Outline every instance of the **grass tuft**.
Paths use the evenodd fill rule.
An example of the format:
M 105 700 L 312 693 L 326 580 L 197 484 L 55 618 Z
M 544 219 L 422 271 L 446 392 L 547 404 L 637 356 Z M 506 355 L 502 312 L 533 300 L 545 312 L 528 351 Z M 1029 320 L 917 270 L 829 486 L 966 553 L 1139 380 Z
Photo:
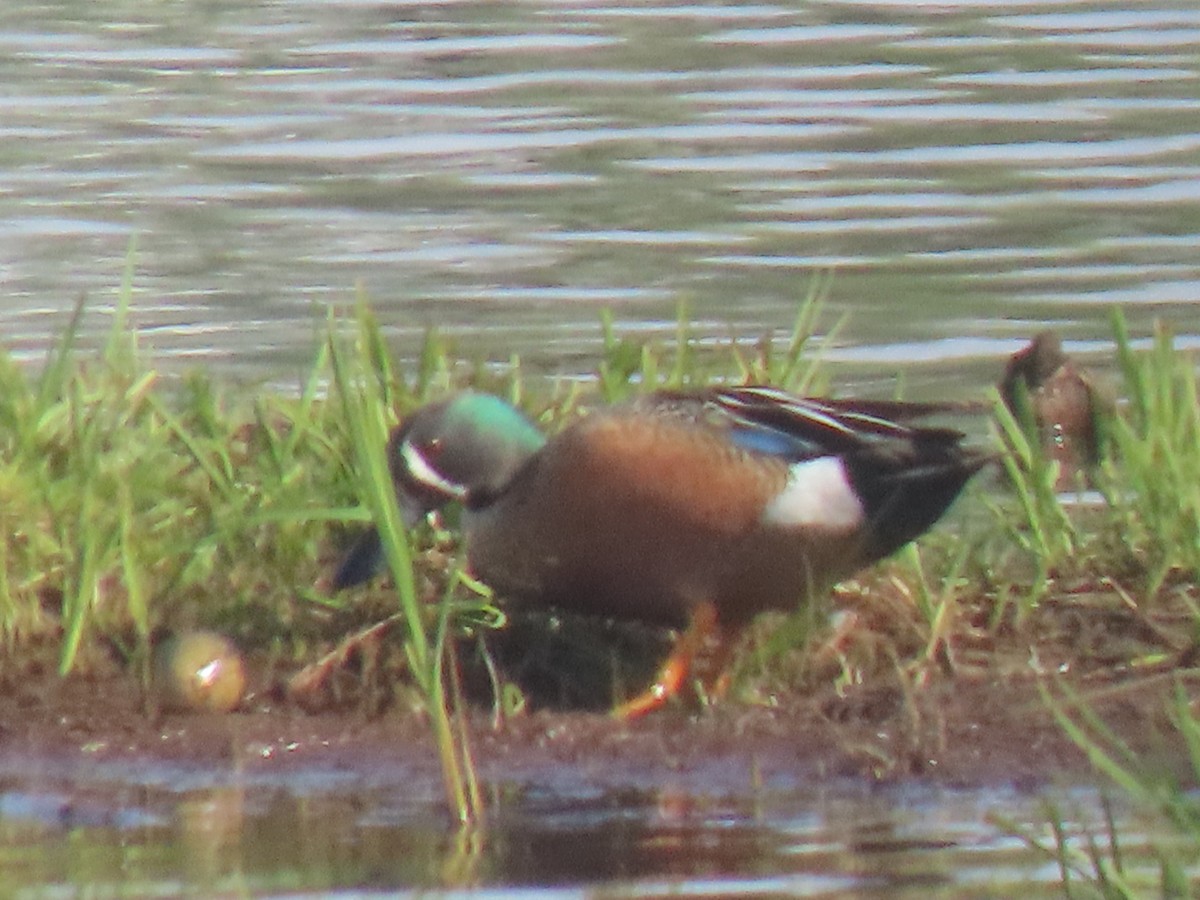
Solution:
M 1111 315 L 1127 404 L 1125 415 L 1112 418 L 1108 425 L 1108 439 L 1114 448 L 1104 465 L 1100 484 L 1111 515 L 1105 529 L 1111 553 L 1145 573 L 1143 596 L 1156 597 L 1165 582 L 1174 577 L 1194 582 L 1200 574 L 1200 405 L 1197 394 L 1195 355 L 1175 349 L 1171 329 L 1158 322 L 1148 352 L 1136 352 L 1123 315 L 1118 309 Z

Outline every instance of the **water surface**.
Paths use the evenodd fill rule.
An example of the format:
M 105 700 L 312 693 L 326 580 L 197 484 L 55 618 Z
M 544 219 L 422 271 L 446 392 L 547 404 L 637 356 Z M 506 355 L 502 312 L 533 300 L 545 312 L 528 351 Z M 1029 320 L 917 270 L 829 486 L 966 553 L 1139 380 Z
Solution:
M 451 828 L 438 798 L 402 777 L 315 768 L 300 776 L 244 775 L 163 764 L 99 766 L 90 776 L 7 771 L 0 779 L 0 860 L 8 888 L 18 895 L 162 896 L 175 894 L 360 896 L 365 892 L 481 889 L 507 897 L 671 896 L 938 897 L 1060 895 L 1057 866 L 1005 828 L 1004 821 L 1030 822 L 1039 837 L 1049 838 L 1048 800 L 1010 789 L 953 790 L 924 785 L 881 787 L 847 779 L 726 796 L 671 789 L 556 788 L 516 782 L 489 786 L 493 799 L 487 831 L 471 835 Z M 1094 792 L 1055 791 L 1054 810 L 1080 851 L 1100 814 Z M 1132 831 L 1137 821 L 1121 812 L 1127 859 L 1145 851 L 1147 839 Z
M 572 373 L 594 370 L 599 308 L 614 308 L 621 325 L 645 334 L 664 330 L 678 300 L 688 299 L 703 334 L 749 338 L 786 326 L 815 275 L 832 270 L 831 307 L 851 315 L 836 358 L 875 378 L 965 369 L 969 385 L 991 380 L 1001 359 L 1046 323 L 1061 328 L 1071 349 L 1104 358 L 1108 309 L 1119 304 L 1143 334 L 1153 316 L 1169 317 L 1186 339 L 1196 335 L 1200 75 L 1200 11 L 1192 3 L 998 0 L 937 5 L 879 0 L 743 4 L 582 2 L 248 2 L 86 4 L 14 0 L 0 11 L 0 279 L 6 298 L 0 317 L 10 348 L 33 354 L 43 348 L 80 292 L 111 301 L 131 235 L 137 234 L 138 321 L 161 360 L 280 375 L 303 363 L 326 309 L 366 289 L 402 356 L 431 324 L 456 337 L 464 354 L 505 359 L 516 351 L 537 368 Z

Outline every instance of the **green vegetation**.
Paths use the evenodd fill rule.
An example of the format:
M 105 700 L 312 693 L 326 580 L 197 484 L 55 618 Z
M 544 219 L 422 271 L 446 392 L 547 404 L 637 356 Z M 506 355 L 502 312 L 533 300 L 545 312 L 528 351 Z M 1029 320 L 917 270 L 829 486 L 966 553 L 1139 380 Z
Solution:
M 1058 866 L 1064 895 L 1069 898 L 1099 898 L 1103 900 L 1132 900 L 1143 897 L 1191 897 L 1196 895 L 1194 872 L 1200 859 L 1200 806 L 1194 794 L 1183 789 L 1179 774 L 1132 750 L 1126 739 L 1114 733 L 1075 690 L 1060 686 L 1056 693 L 1045 688 L 1045 699 L 1059 723 L 1088 756 L 1096 770 L 1120 790 L 1120 800 L 1103 794 L 1098 811 L 1066 809 L 1060 803 L 1044 802 L 1044 828 L 1004 819 L 996 823 Z M 1200 781 L 1200 721 L 1179 678 L 1166 712 L 1187 746 L 1187 778 L 1193 783 Z M 1117 824 L 1116 805 L 1129 809 L 1139 820 L 1138 830 L 1148 837 L 1136 844 L 1126 840 Z
M 1200 569 L 1200 424 L 1195 356 L 1175 350 L 1169 329 L 1159 322 L 1150 349 L 1142 354 L 1134 351 L 1123 317 L 1114 312 L 1114 327 L 1128 413 L 1111 419 L 1108 430 L 1114 451 L 1105 462 L 1102 489 L 1111 517 L 1108 521 L 1109 548 L 1124 569 L 1141 569 L 1146 575 L 1145 596 L 1152 597 L 1175 578 L 1193 584 Z
M 1116 824 L 1112 801 L 1103 801 L 1098 825 L 1069 826 L 1063 809 L 1049 804 L 1045 811 L 1048 836 L 1027 825 L 1000 823 L 1057 864 L 1066 897 L 1128 898 L 1193 896 L 1200 835 L 1200 803 L 1187 786 L 1200 783 L 1200 727 L 1193 676 L 1200 620 L 1195 591 L 1200 570 L 1200 420 L 1194 356 L 1176 350 L 1169 330 L 1159 323 L 1148 351 L 1136 350 L 1120 311 L 1112 316 L 1125 407 L 1104 414 L 1100 423 L 1106 452 L 1093 478 L 1103 504 L 1073 516 L 1053 490 L 1057 473 L 1037 445 L 1028 415 L 1021 424 L 996 399 L 996 430 L 1008 452 L 1003 464 L 1014 487 L 1018 515 L 999 518 L 1005 531 L 1031 562 L 1036 576 L 1018 604 L 1023 615 L 1039 603 L 1051 603 L 1057 590 L 1080 584 L 1097 589 L 1106 601 L 1094 614 L 1122 606 L 1131 614 L 1126 624 L 1155 631 L 1157 648 L 1122 643 L 1124 635 L 1114 634 L 1106 650 L 1117 650 L 1115 669 L 1164 684 L 1166 728 L 1184 748 L 1183 756 L 1140 752 L 1132 746 L 1133 735 L 1118 735 L 1095 710 L 1090 699 L 1063 679 L 1042 681 L 1042 696 L 1061 727 L 1085 753 L 1097 772 L 1118 788 L 1123 801 L 1143 817 L 1143 829 L 1158 836 L 1147 845 L 1127 846 Z M 1124 688 L 1118 680 L 1108 690 Z
M 387 431 L 400 417 L 428 399 L 469 383 L 504 395 L 552 430 L 592 403 L 616 401 L 637 391 L 721 380 L 771 382 L 802 393 L 828 390 L 815 342 L 820 291 L 801 304 L 792 332 L 781 341 L 703 349 L 689 334 L 687 311 L 681 306 L 676 341 L 666 346 L 620 336 L 607 316 L 595 387 L 526 384 L 517 359 L 503 372 L 458 361 L 435 333 L 429 335 L 414 372 L 397 372 L 365 300 L 347 317 L 330 316 L 317 338 L 310 368 L 294 393 L 240 390 L 202 375 L 167 380 L 145 366 L 131 322 L 129 275 L 115 303 L 107 340 L 94 352 L 79 347 L 82 320 L 92 313 L 81 299 L 58 344 L 35 372 L 0 354 L 0 510 L 7 538 L 0 544 L 0 636 L 10 651 L 51 645 L 61 674 L 85 668 L 99 647 L 148 679 L 152 644 L 164 629 L 216 628 L 280 671 L 309 673 L 296 684 L 314 692 L 355 652 L 362 656 L 360 701 L 377 702 L 365 681 L 386 682 L 385 700 L 424 709 L 440 752 L 450 807 L 462 821 L 478 820 L 482 809 L 463 718 L 463 681 L 455 651 L 507 622 L 486 588 L 465 577 L 447 531 L 423 528 L 407 533 L 399 516 L 384 454 Z M 1137 350 L 1118 314 L 1113 319 L 1125 404 L 1103 416 L 1106 453 L 1091 477 L 1100 502 L 1076 508 L 1054 491 L 1058 472 L 1039 446 L 1025 409 L 1013 414 L 994 395 L 993 428 L 1010 490 L 980 483 L 963 507 L 987 508 L 950 538 L 939 529 L 862 582 L 886 590 L 874 602 L 894 620 L 863 653 L 853 641 L 837 649 L 837 665 L 847 682 L 898 669 L 915 685 L 935 670 L 955 670 L 968 607 L 995 629 L 1017 634 L 1020 654 L 1053 639 L 1065 612 L 1119 613 L 1155 637 L 1130 641 L 1115 625 L 1102 652 L 1080 652 L 1073 665 L 1161 675 L 1193 657 L 1200 623 L 1194 588 L 1200 569 L 1200 418 L 1194 364 L 1160 328 L 1148 350 Z M 1086 700 L 1050 686 L 1061 721 L 1107 775 L 1189 835 L 1200 838 L 1197 811 L 1179 790 L 1140 768 L 1137 756 L 1087 714 Z M 369 519 L 379 526 L 391 574 L 391 587 L 332 596 L 321 586 L 347 537 Z M 763 675 L 764 664 L 823 637 L 808 617 L 759 640 L 742 679 L 818 677 L 807 663 Z M 1181 685 L 1170 716 L 1200 778 L 1200 728 Z M 483 649 L 497 717 L 519 710 L 526 700 Z M 1162 886 L 1178 884 L 1181 862 L 1163 862 Z

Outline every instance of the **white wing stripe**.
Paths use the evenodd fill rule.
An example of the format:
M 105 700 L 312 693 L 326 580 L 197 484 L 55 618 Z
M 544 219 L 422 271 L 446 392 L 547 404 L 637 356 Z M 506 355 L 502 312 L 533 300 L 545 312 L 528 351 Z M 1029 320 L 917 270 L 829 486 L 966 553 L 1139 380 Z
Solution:
M 837 457 L 826 456 L 790 465 L 786 488 L 767 507 L 763 515 L 764 523 L 789 528 L 801 528 L 810 527 L 835 531 L 852 531 L 860 528 L 865 520 L 866 513 L 863 505 L 853 488 L 842 460 Z

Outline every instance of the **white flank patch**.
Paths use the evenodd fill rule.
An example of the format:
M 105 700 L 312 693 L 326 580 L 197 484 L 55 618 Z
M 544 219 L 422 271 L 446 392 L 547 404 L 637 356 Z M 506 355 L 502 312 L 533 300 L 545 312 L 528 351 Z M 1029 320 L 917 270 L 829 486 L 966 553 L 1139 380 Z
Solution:
M 451 498 L 460 499 L 466 495 L 466 489 L 463 485 L 450 481 L 430 465 L 423 455 L 409 441 L 403 441 L 400 448 L 400 454 L 404 462 L 405 468 L 415 481 L 433 489 Z
M 865 511 L 849 480 L 841 458 L 826 456 L 790 466 L 786 488 L 766 508 L 762 519 L 768 524 L 792 528 L 811 527 L 834 530 L 852 530 L 864 523 Z

